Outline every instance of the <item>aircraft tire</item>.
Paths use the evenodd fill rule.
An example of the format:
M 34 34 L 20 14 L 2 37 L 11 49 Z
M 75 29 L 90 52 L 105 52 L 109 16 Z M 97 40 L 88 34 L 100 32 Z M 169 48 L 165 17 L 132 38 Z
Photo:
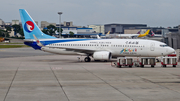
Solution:
M 163 67 L 166 67 L 166 65 L 163 65 Z
M 176 65 L 173 65 L 173 67 L 176 67 Z
M 151 67 L 154 67 L 154 65 L 151 65 Z
M 144 68 L 144 65 L 141 65 L 141 68 Z
M 90 62 L 92 60 L 88 57 L 87 57 L 83 60 L 86 62 Z

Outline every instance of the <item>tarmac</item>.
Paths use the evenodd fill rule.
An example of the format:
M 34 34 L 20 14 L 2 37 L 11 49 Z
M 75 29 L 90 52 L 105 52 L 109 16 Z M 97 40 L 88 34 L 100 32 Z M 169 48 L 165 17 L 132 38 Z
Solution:
M 157 64 L 154 69 L 149 66 L 145 66 L 145 68 L 135 67 L 129 68 L 127 67 L 119 68 L 111 66 L 111 62 L 82 62 L 78 61 L 78 56 L 57 55 L 46 53 L 40 51 L 36 51 L 30 48 L 19 48 L 15 49 L 0 49 L 0 101 L 180 101 L 180 68 L 179 64 L 175 69 L 171 66 L 164 68 Z

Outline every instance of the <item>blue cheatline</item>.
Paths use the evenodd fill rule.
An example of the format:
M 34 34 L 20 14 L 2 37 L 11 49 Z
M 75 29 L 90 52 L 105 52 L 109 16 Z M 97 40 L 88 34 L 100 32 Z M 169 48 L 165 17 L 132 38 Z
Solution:
M 45 45 L 57 43 L 70 42 L 79 41 L 83 41 L 96 40 L 104 40 L 102 39 L 62 39 L 58 40 L 45 40 L 40 42 L 44 45 Z

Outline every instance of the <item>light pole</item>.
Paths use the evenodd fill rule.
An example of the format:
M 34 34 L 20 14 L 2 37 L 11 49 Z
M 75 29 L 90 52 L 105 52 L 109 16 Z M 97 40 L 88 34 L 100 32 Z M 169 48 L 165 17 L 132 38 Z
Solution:
M 58 12 L 59 16 L 59 38 L 61 38 L 61 16 L 62 12 Z

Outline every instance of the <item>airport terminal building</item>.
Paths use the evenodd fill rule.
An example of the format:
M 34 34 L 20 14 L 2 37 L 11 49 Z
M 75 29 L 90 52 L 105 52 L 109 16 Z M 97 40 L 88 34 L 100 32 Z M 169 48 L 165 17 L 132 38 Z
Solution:
M 177 31 L 178 32 L 173 32 L 166 35 L 165 37 L 165 41 L 167 44 L 175 49 L 180 49 L 180 43 L 179 45 L 180 41 L 180 24 Z
M 148 26 L 145 24 L 117 24 L 113 23 L 111 24 L 106 24 L 104 25 L 105 33 L 109 33 L 107 32 L 110 31 L 110 34 L 116 33 L 117 34 L 124 34 L 124 30 L 127 29 L 137 29 L 139 26 L 139 28 L 146 27 Z

